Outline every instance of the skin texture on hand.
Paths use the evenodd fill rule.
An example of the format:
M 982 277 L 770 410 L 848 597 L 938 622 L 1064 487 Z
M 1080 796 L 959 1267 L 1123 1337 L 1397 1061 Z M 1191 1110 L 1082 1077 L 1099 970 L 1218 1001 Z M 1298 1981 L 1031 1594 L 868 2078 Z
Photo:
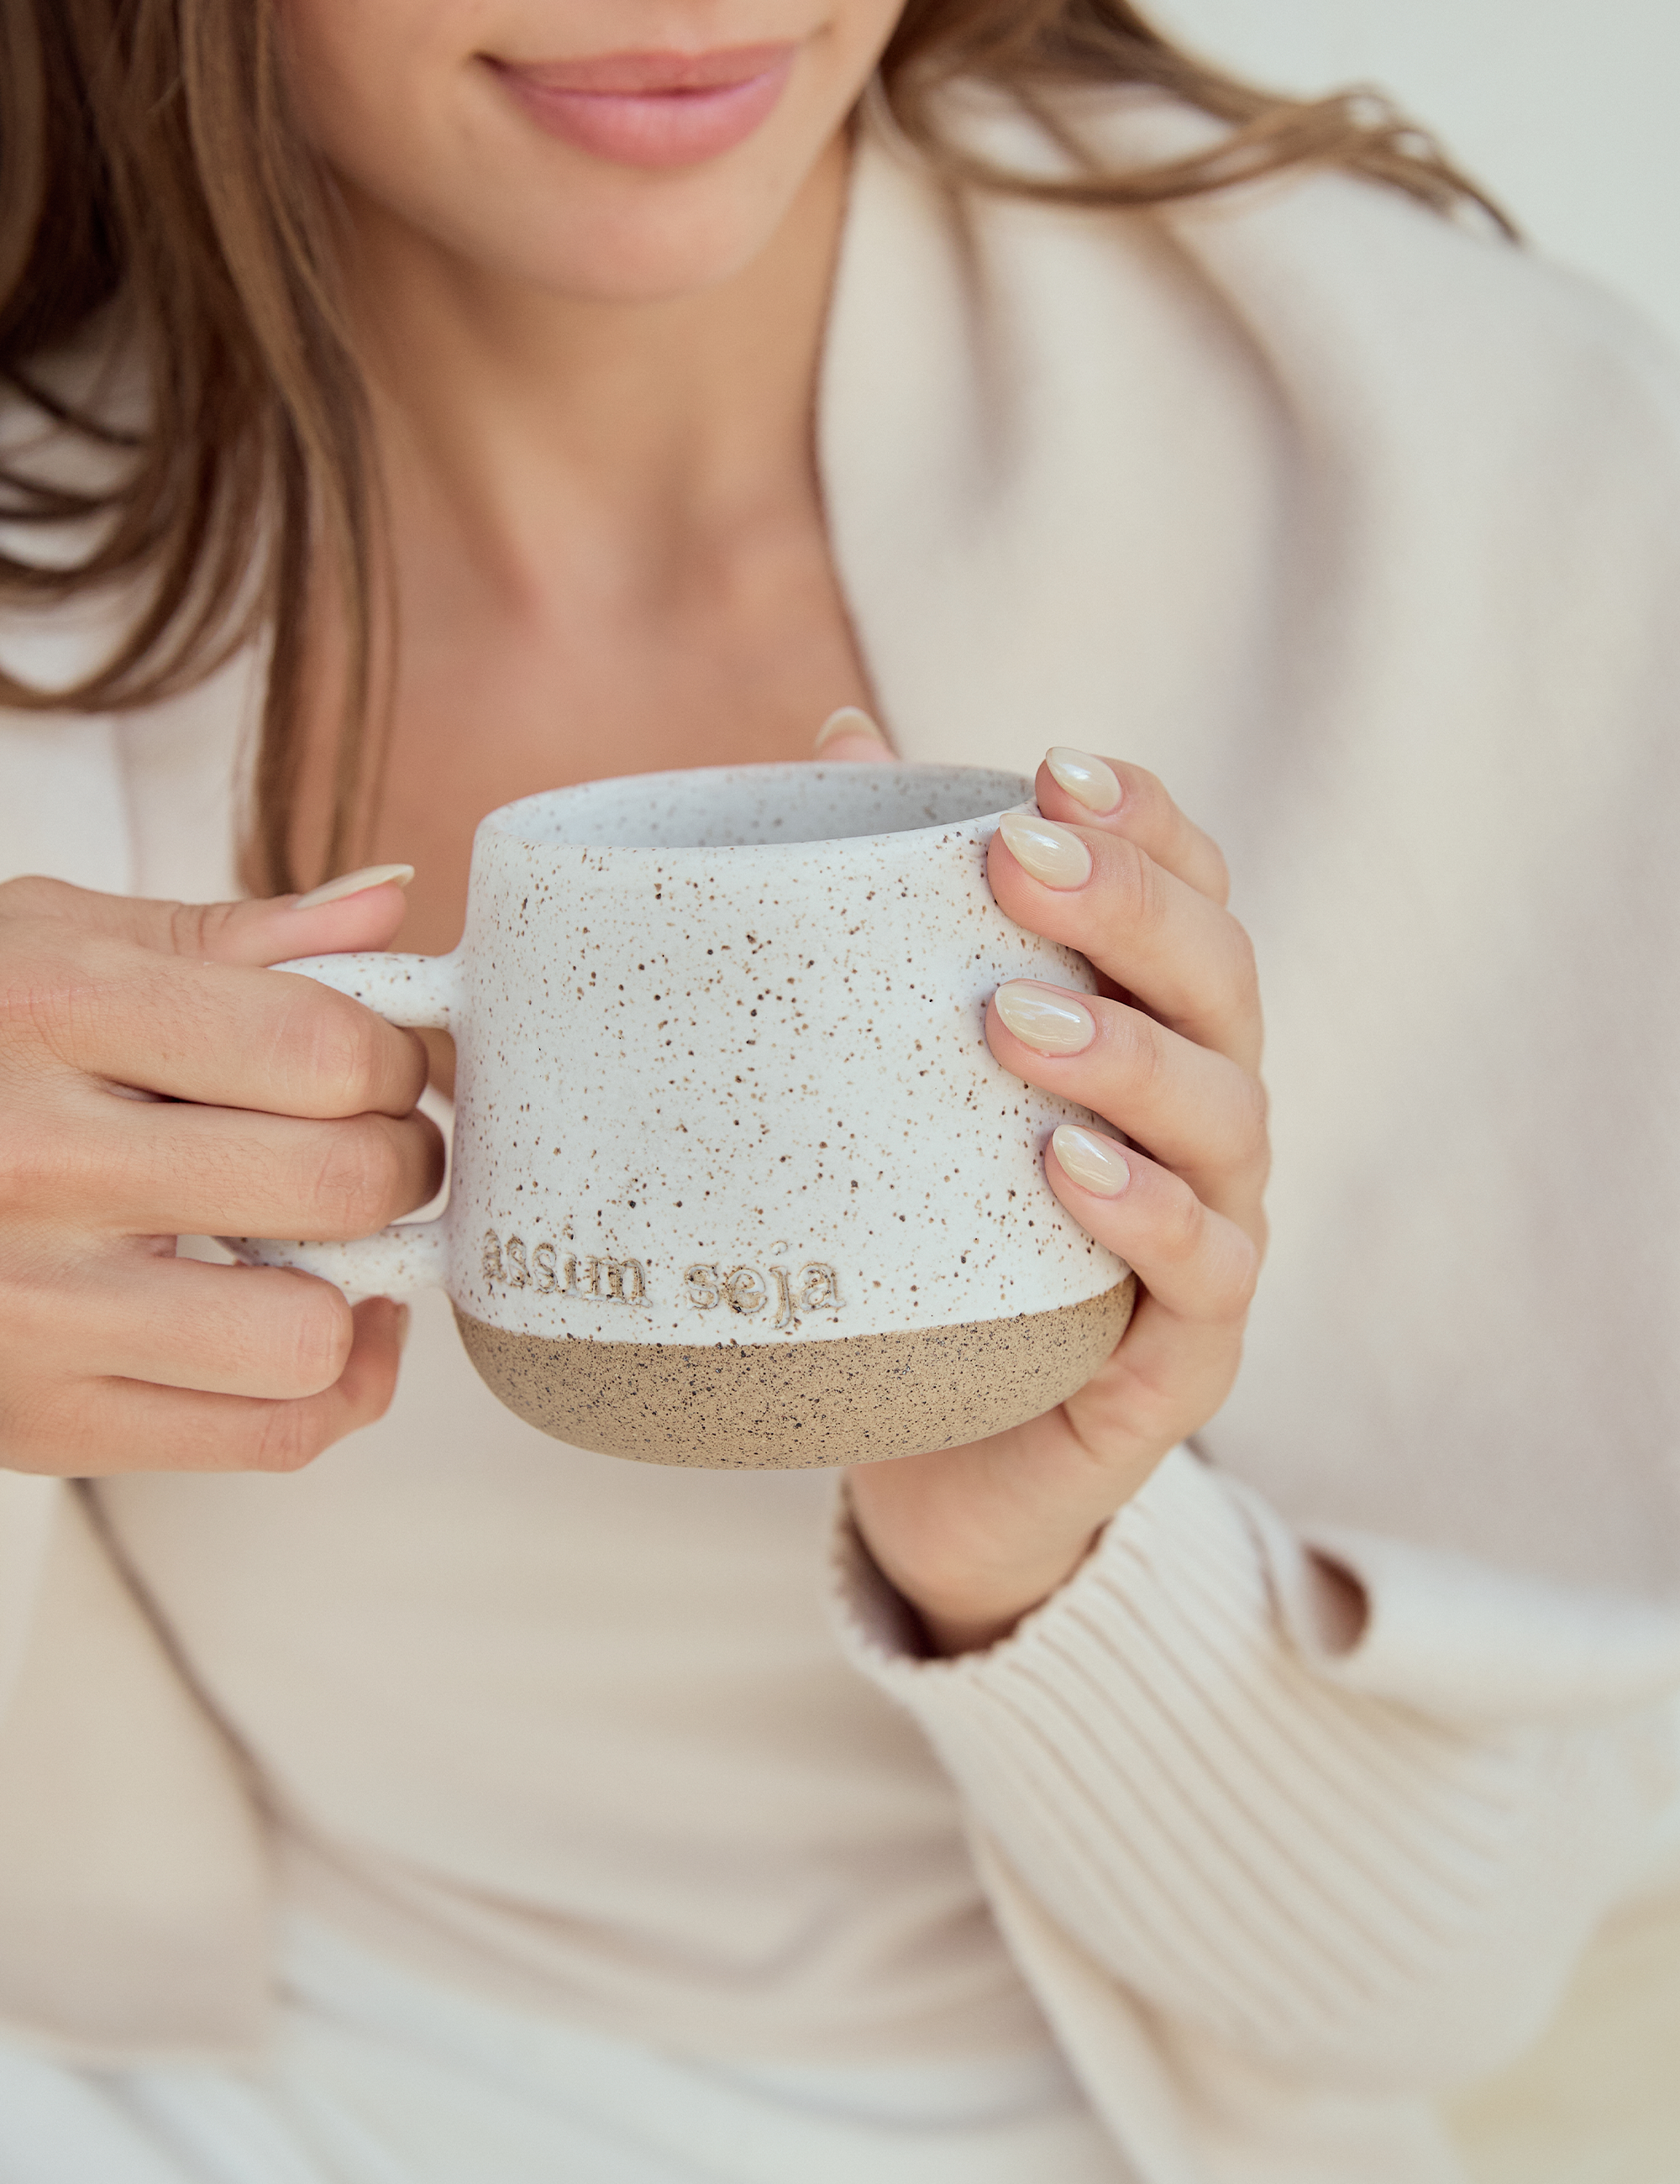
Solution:
M 1179 812 L 1158 781 L 1140 768 L 1058 750 L 1037 779 L 1040 818 L 999 832 L 987 870 L 999 904 L 1021 925 L 1086 954 L 1104 982 L 1100 999 L 1016 981 L 987 1007 L 986 1036 L 997 1059 L 1026 1080 L 1089 1107 L 1128 1143 L 1091 1131 L 1058 1132 L 1044 1158 L 1048 1184 L 1085 1228 L 1135 1269 L 1139 1302 L 1121 1342 L 1094 1379 L 1054 1412 L 979 1444 L 859 1467 L 847 1479 L 853 1517 L 878 1567 L 919 1614 L 933 1652 L 950 1654 L 994 1644 L 1076 1570 L 1107 1520 L 1140 1488 L 1165 1453 L 1212 1417 L 1232 1387 L 1266 1239 L 1262 1201 L 1269 1161 L 1258 987 L 1249 939 L 1227 908 L 1227 871 L 1216 846 Z
M 558 778 L 798 755 L 818 708 L 869 695 L 829 553 L 809 422 L 847 187 L 846 120 L 900 13 L 897 0 L 715 8 L 681 27 L 667 11 L 576 0 L 486 10 L 474 0 L 287 0 L 283 57 L 294 111 L 335 178 L 353 342 L 368 371 L 403 638 L 392 671 L 389 760 L 366 854 L 419 862 L 410 945 L 447 950 L 459 933 L 474 820 Z M 380 1411 L 393 1384 L 399 1315 L 380 1300 L 356 1308 L 303 1274 L 177 1261 L 177 1232 L 343 1236 L 373 1229 L 431 1195 L 440 1149 L 411 1109 L 425 1072 L 420 1043 L 322 989 L 261 967 L 299 955 L 389 944 L 403 913 L 393 886 L 318 905 L 147 905 L 28 881 L 0 889 L 0 1463 L 47 1471 L 295 1465 Z M 859 1474 L 854 1500 L 872 1548 L 943 1644 L 998 1630 L 1052 1588 L 1169 1441 L 1212 1408 L 1236 1354 L 1228 1322 L 1258 1225 L 1212 1111 L 1243 1108 L 1190 990 L 1229 955 L 1217 855 L 1136 771 L 1058 749 L 1038 791 L 1046 819 L 1071 825 L 1056 886 L 994 844 L 992 882 L 1010 915 L 1082 949 L 1143 1006 L 1100 1003 L 1089 1050 L 1037 1052 L 993 1010 L 987 1036 L 1004 1065 L 1087 1101 L 1149 1148 L 1107 1198 L 1049 1157 L 1050 1187 L 1144 1273 L 1150 1295 L 1105 1373 L 1025 1438 Z M 770 38 L 798 48 L 764 125 L 716 158 L 637 168 L 535 125 L 510 77 L 636 47 L 752 45 Z M 333 661 L 345 634 L 317 601 L 295 833 L 310 869 L 332 796 Z M 1197 1150 L 1151 1139 L 1141 1095 L 1149 1025 L 1210 1125 Z M 836 727 L 821 756 L 879 758 L 882 746 L 855 718 Z
M 43 879 L 0 885 L 0 1465 L 77 1476 L 139 1469 L 292 1469 L 383 1410 L 391 1397 L 406 1314 L 386 1299 L 352 1308 L 331 1284 L 281 1269 L 222 1267 L 175 1256 L 179 1234 L 361 1235 L 426 1201 L 442 1179 L 442 1142 L 413 1109 L 425 1083 L 424 1052 L 414 1037 L 313 982 L 263 967 L 297 956 L 389 944 L 403 914 L 401 888 L 387 882 L 313 905 L 292 900 L 197 907 L 101 895 Z
M 213 1267 L 173 1256 L 179 1232 L 362 1234 L 421 1203 L 437 1189 L 442 1149 L 413 1109 L 426 1077 L 419 1041 L 325 989 L 263 968 L 294 956 L 389 944 L 402 917 L 402 892 L 389 882 L 308 900 L 191 908 L 91 894 L 48 881 L 0 889 L 0 1462 L 69 1475 L 134 1468 L 292 1468 L 383 1410 L 393 1389 L 403 1314 L 382 1299 L 351 1310 L 331 1286 L 285 1270 Z M 1260 1017 L 1248 943 L 1225 911 L 1223 862 L 1147 774 L 1107 761 L 1121 799 L 1095 821 L 1047 770 L 1037 784 L 1044 821 L 993 841 L 989 870 L 1000 904 L 1022 923 L 1087 952 L 1114 992 L 1098 998 L 1015 981 L 987 1008 L 987 1038 L 1004 1065 L 1094 1110 L 1131 1141 L 1065 1129 L 1046 1152 L 1047 1181 L 1084 1227 L 1135 1266 L 1145 1291 L 1126 1334 L 1100 1374 L 1056 1412 L 982 1444 L 861 1468 L 848 1480 L 854 1517 L 879 1566 L 919 1613 L 933 1648 L 951 1652 L 992 1643 L 1063 1582 L 1165 1451 L 1211 1416 L 1230 1386 L 1264 1240 L 1265 1101 L 1258 1080 Z M 822 760 L 877 761 L 892 753 L 868 717 L 849 709 L 820 735 Z

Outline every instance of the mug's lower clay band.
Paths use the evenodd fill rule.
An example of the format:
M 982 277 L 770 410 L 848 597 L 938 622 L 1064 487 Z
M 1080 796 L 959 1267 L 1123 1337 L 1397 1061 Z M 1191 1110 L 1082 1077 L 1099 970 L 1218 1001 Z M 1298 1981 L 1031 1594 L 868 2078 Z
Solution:
M 795 1468 L 852 1464 L 965 1444 L 1047 1412 L 1089 1379 L 1120 1340 L 1132 1312 L 1136 1279 L 1129 1274 L 1111 1290 L 1081 1303 L 1007 1319 L 799 1342 L 711 1346 L 629 1343 L 511 1334 L 456 1310 L 461 1335 L 477 1371 L 502 1401 L 532 1424 L 572 1446 L 648 1462 L 704 1468 Z

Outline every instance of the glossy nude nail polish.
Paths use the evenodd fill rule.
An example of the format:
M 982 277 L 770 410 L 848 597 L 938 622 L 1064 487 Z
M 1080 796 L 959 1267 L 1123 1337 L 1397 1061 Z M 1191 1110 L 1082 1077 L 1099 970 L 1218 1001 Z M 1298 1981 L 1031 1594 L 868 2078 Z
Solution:
M 1131 1171 L 1116 1141 L 1075 1125 L 1062 1125 L 1054 1132 L 1051 1142 L 1058 1161 L 1069 1178 L 1093 1195 L 1111 1199 L 1124 1191 L 1131 1179 Z
M 1023 980 L 1009 982 L 999 989 L 993 999 L 997 1012 L 1009 1030 L 1025 1045 L 1041 1054 L 1056 1056 L 1073 1056 L 1083 1051 L 1095 1036 L 1096 1026 L 1093 1017 L 1070 993 L 1037 983 Z
M 1048 750 L 1045 762 L 1054 779 L 1070 796 L 1097 815 L 1112 814 L 1121 802 L 1122 792 L 1119 778 L 1104 760 L 1074 747 L 1057 746 Z
M 1042 883 L 1061 890 L 1082 886 L 1090 877 L 1092 864 L 1090 852 L 1082 839 L 1070 828 L 1033 813 L 1013 811 L 1002 815 L 999 828 L 1007 846 L 1026 872 Z
M 297 911 L 314 909 L 389 883 L 406 888 L 414 875 L 414 867 L 406 864 L 387 864 L 362 868 L 335 878 L 298 898 L 291 906 Z

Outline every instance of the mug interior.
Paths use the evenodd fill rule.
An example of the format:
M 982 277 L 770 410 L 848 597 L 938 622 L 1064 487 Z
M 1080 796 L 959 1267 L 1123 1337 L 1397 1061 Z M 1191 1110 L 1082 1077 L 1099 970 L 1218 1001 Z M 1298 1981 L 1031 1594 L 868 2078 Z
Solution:
M 633 849 L 688 849 L 809 844 L 936 828 L 984 818 L 1031 800 L 1032 784 L 1025 776 L 990 769 L 935 766 L 798 763 L 671 772 L 582 783 L 526 798 L 490 816 L 485 827 L 532 844 Z

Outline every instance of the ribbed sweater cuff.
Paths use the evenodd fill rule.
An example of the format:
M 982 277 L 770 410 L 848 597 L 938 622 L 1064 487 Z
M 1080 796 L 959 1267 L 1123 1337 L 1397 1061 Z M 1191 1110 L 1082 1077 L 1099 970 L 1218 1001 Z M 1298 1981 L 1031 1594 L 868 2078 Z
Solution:
M 1258 1542 L 1241 1502 L 1187 1447 L 1171 1452 L 1138 1493 L 1105 1528 L 1089 1556 L 1057 1594 L 1023 1620 L 1011 1636 L 986 1651 L 944 1659 L 926 1657 L 916 1617 L 879 1570 L 843 1507 L 835 1546 L 836 1606 L 843 1641 L 855 1665 L 916 1713 L 965 1708 L 957 1694 L 1001 1693 L 1022 1676 L 1059 1683 L 1099 1629 L 1138 1658 L 1146 1646 L 1179 1658 L 1187 1641 L 1196 1650 L 1227 1651 L 1232 1640 L 1252 1641 L 1255 1618 L 1270 1626 Z M 1211 1585 L 1227 1612 L 1211 1626 L 1184 1594 L 1187 1582 L 1193 1593 Z
M 1335 2047 L 1430 1987 L 1500 1886 L 1533 1787 L 1533 1751 L 1521 1738 L 1473 1738 L 1394 1704 L 1327 1685 L 1287 1635 L 1267 1553 L 1242 1496 L 1185 1450 L 1178 1450 L 1109 1526 L 1088 1560 L 1061 1591 L 992 1650 L 943 1661 L 919 1654 L 913 1620 L 849 1528 L 839 1542 L 837 1607 L 843 1645 L 859 1669 L 907 1708 L 922 1726 L 980 1826 L 997 1840 L 1053 1918 L 1136 1992 L 1231 2041 L 1287 2053 Z

